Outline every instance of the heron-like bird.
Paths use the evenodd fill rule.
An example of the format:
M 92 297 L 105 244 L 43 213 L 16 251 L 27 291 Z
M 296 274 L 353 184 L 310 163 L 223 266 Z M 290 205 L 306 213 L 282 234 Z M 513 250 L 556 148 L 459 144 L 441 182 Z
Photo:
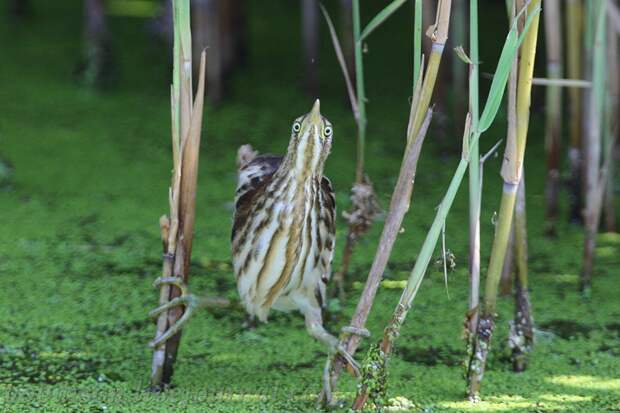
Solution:
M 326 345 L 331 356 L 338 354 L 346 360 L 354 374 L 359 375 L 358 365 L 336 337 L 323 327 L 322 308 L 326 301 L 326 285 L 330 278 L 335 241 L 336 208 L 334 194 L 330 181 L 323 174 L 325 162 L 330 152 L 333 131 L 331 123 L 320 114 L 320 103 L 318 98 L 309 113 L 295 119 L 286 156 L 258 155 L 240 167 L 235 200 L 235 209 L 231 240 L 233 266 L 241 301 L 247 312 L 261 321 L 266 321 L 271 309 L 286 311 L 298 310 L 304 315 L 306 327 L 310 335 Z M 324 385 L 327 390 L 330 386 L 329 374 L 331 357 L 328 358 L 324 371 Z M 367 330 L 345 327 L 342 332 L 367 336 Z M 182 296 L 178 303 L 191 307 L 196 301 Z M 186 289 L 181 293 L 187 296 Z

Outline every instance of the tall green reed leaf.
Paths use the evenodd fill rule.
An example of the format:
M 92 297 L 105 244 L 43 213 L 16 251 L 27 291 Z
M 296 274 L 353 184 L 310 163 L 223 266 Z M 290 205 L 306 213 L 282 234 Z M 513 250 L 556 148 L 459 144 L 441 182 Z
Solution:
M 376 15 L 367 25 L 363 30 L 358 41 L 362 41 L 373 31 L 380 25 L 392 14 L 400 7 L 404 4 L 406 0 L 394 0 L 387 6 Z
M 517 37 L 517 25 L 513 24 L 507 36 L 493 79 L 488 97 L 482 114 L 479 121 L 478 132 L 482 133 L 489 128 L 496 116 L 503 97 L 507 80 L 512 66 L 512 62 L 531 24 L 534 17 L 540 13 L 541 8 L 538 8 L 528 15 L 522 34 Z

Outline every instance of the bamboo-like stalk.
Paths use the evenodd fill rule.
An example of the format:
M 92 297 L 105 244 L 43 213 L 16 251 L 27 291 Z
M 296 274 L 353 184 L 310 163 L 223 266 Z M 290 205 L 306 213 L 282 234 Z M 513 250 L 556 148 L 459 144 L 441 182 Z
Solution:
M 514 319 L 511 323 L 510 334 L 508 341 L 509 346 L 512 350 L 513 371 L 521 372 L 526 369 L 528 361 L 527 357 L 534 343 L 532 311 L 530 303 L 528 285 L 528 267 L 527 232 L 525 179 L 522 167 L 511 230 L 511 234 L 513 238 L 514 258 L 516 272 L 515 281 L 515 312 Z M 517 79 L 517 61 L 513 67 L 513 77 L 511 81 L 511 92 L 509 92 L 509 133 L 514 136 L 518 135 L 517 122 L 518 118 L 517 107 L 516 85 Z M 504 268 L 505 268 L 509 253 L 504 259 Z M 520 6 L 524 1 L 518 0 Z M 549 24 L 554 24 L 553 19 Z M 551 9 L 551 14 L 555 13 Z
M 450 21 L 451 8 L 452 0 L 440 0 L 437 6 L 437 16 L 434 24 L 430 26 L 426 33 L 432 42 L 431 50 L 424 76 L 421 93 L 412 125 L 412 134 L 408 137 L 413 138 L 417 137 L 423 120 L 428 109 L 435 86 L 443 52 L 448 36 L 448 29 Z
M 466 339 L 469 343 L 475 333 L 478 321 L 480 278 L 480 220 L 481 192 L 479 158 L 479 146 L 477 141 L 469 148 L 472 161 L 469 166 L 469 269 L 470 283 L 469 306 L 467 316 L 468 335 Z M 469 77 L 469 110 L 471 118 L 471 127 L 474 131 L 478 130 L 479 114 L 479 64 L 478 41 L 478 0 L 471 0 L 470 5 L 470 58 L 471 62 Z
M 593 88 L 589 94 L 588 111 L 588 123 L 589 127 L 584 146 L 585 158 L 585 184 L 584 241 L 583 264 L 581 274 L 581 291 L 586 296 L 590 295 L 591 282 L 597 234 L 603 197 L 606 181 L 600 182 L 601 176 L 601 143 L 603 131 L 603 119 L 605 95 L 606 73 L 606 53 L 605 49 L 606 27 L 605 1 L 597 0 L 594 9 L 588 14 L 591 18 L 589 26 L 593 32 L 593 43 L 591 47 L 592 67 L 591 71 Z M 590 36 L 585 36 L 587 41 Z M 590 49 L 587 44 L 585 49 Z
M 400 329 L 405 320 L 414 298 L 418 290 L 431 258 L 449 211 L 468 166 L 470 160 L 469 155 L 465 150 L 444 197 L 438 208 L 436 216 L 424 242 L 408 281 L 390 321 L 384 331 L 384 335 L 379 345 L 379 360 L 368 360 L 372 365 L 365 368 L 365 372 L 373 372 L 380 374 L 386 374 L 379 371 L 384 369 L 396 339 L 400 333 Z M 361 410 L 367 400 L 369 390 L 368 377 L 364 377 L 353 407 Z M 468 138 L 470 131 L 470 118 L 468 114 L 466 124 L 464 138 L 464 150 L 467 145 L 465 142 Z
M 419 135 L 421 124 L 416 123 L 421 110 L 428 111 L 430 100 L 443 50 L 447 38 L 450 15 L 451 0 L 442 0 L 438 7 L 439 12 L 435 24 L 430 27 L 426 34 L 433 40 L 431 59 L 423 77 L 418 76 L 418 92 L 414 93 L 414 99 L 412 103 L 407 132 L 407 148 Z M 367 319 L 377 289 L 379 284 L 382 271 L 371 277 L 376 271 L 371 271 L 367 279 L 365 287 L 355 312 L 351 320 L 351 327 L 363 328 Z M 356 334 L 346 338 L 343 344 L 349 353 L 353 354 L 358 347 L 360 338 Z M 342 361 L 338 358 L 333 365 L 332 379 L 334 388 L 343 367 Z M 321 392 L 320 401 L 324 401 L 325 392 Z
M 525 192 L 525 179 L 522 175 L 518 189 L 513 222 L 515 238 L 514 241 L 516 261 L 515 294 L 515 313 L 514 320 L 511 324 L 511 331 L 509 339 L 509 346 L 512 350 L 513 371 L 518 372 L 525 371 L 528 362 L 527 357 L 534 343 L 533 324 L 532 314 L 529 296 L 528 283 L 528 253 L 527 242 Z
M 507 142 L 516 142 L 517 134 L 517 87 L 518 65 L 518 55 L 512 64 L 510 77 L 508 82 L 507 127 Z M 516 277 L 514 273 L 515 261 L 515 220 L 513 216 L 510 231 L 509 238 L 500 281 L 500 294 L 505 295 L 509 295 L 512 290 L 512 286 L 510 282 L 514 279 L 516 285 Z M 523 1 L 519 0 L 507 0 L 507 4 L 509 21 L 514 21 L 517 7 L 523 5 Z M 470 360 L 473 354 L 469 354 Z
M 391 350 L 415 298 L 427 269 L 439 237 L 445 225 L 446 218 L 471 159 L 471 153 L 469 148 L 477 144 L 481 134 L 492 124 L 502 99 L 510 66 L 522 39 L 517 36 L 514 24 L 508 35 L 499 61 L 497 70 L 498 76 L 494 80 L 479 123 L 479 129 L 472 132 L 470 115 L 467 115 L 464 135 L 462 156 L 444 197 L 439 206 L 434 220 L 422 246 L 403 292 L 390 321 L 385 329 L 383 338 L 377 352 L 371 349 L 364 371 L 373 376 L 386 374 L 380 370 L 385 368 Z M 365 381 L 372 378 L 364 377 L 362 384 L 361 391 L 358 395 L 356 406 L 363 405 L 366 399 L 368 387 Z M 539 8 L 536 8 L 527 18 L 525 30 L 533 23 L 538 16 Z
M 513 224 L 510 232 L 506 254 L 503 266 L 500 280 L 499 293 L 502 296 L 507 296 L 511 295 L 513 289 L 512 287 L 514 283 L 513 279 L 514 271 L 514 248 L 515 250 L 514 240 L 515 236 L 514 231 L 514 219 Z
M 546 198 L 547 235 L 555 235 L 555 223 L 557 219 L 560 185 L 560 147 L 562 131 L 562 92 L 560 86 L 551 85 L 546 88 L 546 129 L 545 134 L 547 158 L 547 177 L 545 190 Z M 562 43 L 561 10 L 559 0 L 546 0 L 545 5 L 545 29 L 547 61 L 547 78 L 552 79 L 558 79 L 563 76 L 562 59 Z
M 173 83 L 171 91 L 172 137 L 173 159 L 173 176 L 169 193 L 170 215 L 161 217 L 160 222 L 164 252 L 162 278 L 176 277 L 181 279 L 184 283 L 188 282 L 195 213 L 195 201 L 199 151 L 205 86 L 205 53 L 201 55 L 200 75 L 196 97 L 192 105 L 192 80 L 190 15 L 189 0 L 174 0 L 174 50 Z M 180 331 L 169 339 L 155 346 L 153 354 L 151 378 L 151 388 L 162 390 L 170 384 L 181 335 Z M 183 314 L 182 308 L 175 307 L 161 313 L 157 321 L 156 342 L 163 336 L 168 328 L 176 323 Z M 160 294 L 160 305 L 164 305 L 180 295 L 181 291 L 175 286 L 162 284 Z
M 364 73 L 361 35 L 360 11 L 359 0 L 353 0 L 353 23 L 354 49 L 356 81 L 356 86 L 358 109 L 358 116 L 357 123 L 358 127 L 357 142 L 356 180 L 357 184 L 363 182 L 364 174 L 365 145 L 367 124 L 366 111 L 366 100 L 364 80 Z
M 485 287 L 484 306 L 481 313 L 474 342 L 473 354 L 468 367 L 468 378 L 469 396 L 473 401 L 478 398 L 494 325 L 498 287 L 509 238 L 511 224 L 513 219 L 517 190 L 522 174 L 523 164 L 528 127 L 534 61 L 536 53 L 539 17 L 536 13 L 522 45 L 517 90 L 517 137 L 507 141 L 501 175 L 504 181 L 503 190 L 495 235 L 492 248 Z M 534 13 L 540 6 L 540 1 L 530 1 L 528 8 L 528 15 Z
M 432 113 L 430 109 L 418 139 L 407 139 L 409 143 L 405 149 L 398 180 L 393 192 L 389 210 L 374 259 L 367 280 L 364 290 L 358 303 L 352 325 L 363 326 L 369 314 L 378 288 L 404 217 L 409 208 L 415 177 L 417 163 L 421 149 L 428 127 Z M 420 94 L 421 78 L 415 88 L 410 114 L 409 125 L 412 121 L 414 107 Z M 331 402 L 328 398 L 329 392 L 324 388 L 319 397 L 319 404 L 330 404 Z M 335 387 L 338 374 L 342 368 L 341 363 L 334 370 L 331 381 L 331 388 Z M 407 134 L 411 133 L 412 128 L 408 127 Z M 356 336 L 351 336 L 354 341 Z M 335 362 L 339 363 L 339 358 Z
M 416 139 L 410 139 L 405 151 L 397 183 L 393 191 L 389 214 L 384 227 L 376 254 L 368 278 L 379 281 L 387 265 L 394 242 L 401 227 L 404 216 L 409 209 L 417 165 L 422 145 L 429 127 L 433 111 L 429 109 Z M 352 406 L 355 411 L 363 408 L 368 397 L 367 388 L 362 387 Z M 369 294 L 363 294 L 358 306 L 368 313 L 372 305 L 373 293 L 371 300 L 367 301 L 370 296 Z M 375 293 L 379 283 L 368 284 L 374 286 Z
M 605 120 L 604 141 L 607 147 L 617 138 L 619 121 L 618 123 L 620 96 L 620 79 L 618 75 L 620 68 L 618 49 L 618 38 L 615 27 L 611 24 L 612 16 L 608 25 L 607 42 L 607 93 L 605 116 Z M 616 232 L 616 212 L 614 196 L 614 178 L 615 176 L 614 159 L 618 159 L 617 153 L 613 150 L 604 154 L 606 159 L 612 158 L 608 172 L 608 178 L 606 186 L 604 205 L 604 227 L 607 232 Z
M 581 98 L 582 92 L 577 88 L 572 88 L 568 91 L 570 110 L 570 146 L 568 152 L 570 175 L 570 206 L 569 217 L 572 222 L 581 222 L 582 196 L 581 171 L 582 156 L 581 143 L 582 128 L 581 109 Z M 582 79 L 582 52 L 583 10 L 581 0 L 566 0 L 566 28 L 567 70 L 568 79 Z

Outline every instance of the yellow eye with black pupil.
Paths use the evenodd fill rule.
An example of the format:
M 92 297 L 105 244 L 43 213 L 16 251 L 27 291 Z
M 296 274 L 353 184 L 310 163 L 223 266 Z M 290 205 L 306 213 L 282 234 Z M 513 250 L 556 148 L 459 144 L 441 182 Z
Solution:
M 295 133 L 299 132 L 301 128 L 301 124 L 298 122 L 296 122 L 293 124 L 293 128 L 292 128 Z

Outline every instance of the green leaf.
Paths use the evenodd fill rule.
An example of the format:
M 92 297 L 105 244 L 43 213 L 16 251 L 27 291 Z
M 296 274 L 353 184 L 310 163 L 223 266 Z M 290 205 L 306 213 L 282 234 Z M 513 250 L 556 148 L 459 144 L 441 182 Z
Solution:
M 534 17 L 540 12 L 540 8 L 538 8 L 528 15 L 523 31 L 520 36 L 517 36 L 517 28 L 514 23 L 508 34 L 495 72 L 488 97 L 478 125 L 478 133 L 482 133 L 488 129 L 494 120 L 496 116 L 503 97 L 507 80 L 511 70 L 513 60 L 529 28 Z
M 361 42 L 373 31 L 380 25 L 393 13 L 401 6 L 405 3 L 406 0 L 394 0 L 374 17 L 363 30 L 360 37 L 357 41 Z

